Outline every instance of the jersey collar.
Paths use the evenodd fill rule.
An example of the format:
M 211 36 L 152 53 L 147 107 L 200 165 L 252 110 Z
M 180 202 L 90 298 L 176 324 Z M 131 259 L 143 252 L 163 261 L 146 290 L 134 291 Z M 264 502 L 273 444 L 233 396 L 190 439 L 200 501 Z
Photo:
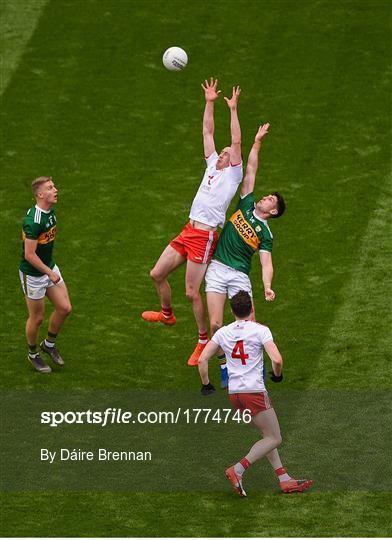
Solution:
M 266 220 L 262 218 L 257 215 L 255 210 L 254 208 L 253 215 L 258 221 L 260 221 L 266 225 L 267 225 L 267 220 Z
M 254 209 L 253 214 L 253 216 L 259 221 L 264 224 L 267 229 L 272 237 L 273 237 L 272 232 L 268 224 L 267 220 L 266 220 L 262 218 L 257 216 Z
M 40 208 L 36 203 L 35 208 L 42 212 L 47 214 L 50 213 L 50 210 L 45 210 L 41 208 Z

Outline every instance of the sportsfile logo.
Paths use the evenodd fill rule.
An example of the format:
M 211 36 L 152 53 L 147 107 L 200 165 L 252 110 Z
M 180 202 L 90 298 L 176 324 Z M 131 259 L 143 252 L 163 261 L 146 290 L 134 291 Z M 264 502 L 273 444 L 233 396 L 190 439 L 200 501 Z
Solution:
M 260 242 L 254 230 L 245 219 L 240 209 L 231 216 L 230 221 L 243 239 L 250 247 L 256 251 L 259 248 Z
M 217 423 L 239 422 L 249 423 L 251 419 L 248 409 L 241 411 L 228 408 L 217 409 L 203 408 L 182 408 L 180 407 L 172 411 L 141 411 L 137 412 L 125 411 L 120 408 L 108 408 L 102 411 L 93 411 L 89 409 L 84 411 L 45 411 L 41 412 L 40 423 L 48 426 L 57 428 L 62 425 L 85 424 L 92 424 L 101 427 L 116 424 L 190 424 L 214 422 Z
M 85 411 L 43 411 L 41 414 L 41 424 L 47 424 L 51 427 L 57 427 L 63 424 L 95 424 L 104 427 L 110 424 L 161 423 L 176 423 L 178 419 L 176 419 L 173 412 L 169 411 L 158 411 L 160 412 L 150 411 L 146 412 L 142 411 L 134 415 L 131 411 L 124 411 L 120 408 L 108 408 L 103 411 L 93 411 L 89 409 Z

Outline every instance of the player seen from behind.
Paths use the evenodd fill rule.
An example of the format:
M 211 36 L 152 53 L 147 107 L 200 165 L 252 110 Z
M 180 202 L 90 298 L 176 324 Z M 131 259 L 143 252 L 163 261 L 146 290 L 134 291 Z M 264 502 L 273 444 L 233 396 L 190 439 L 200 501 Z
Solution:
M 160 322 L 166 325 L 173 325 L 177 322 L 172 309 L 171 289 L 167 279 L 168 275 L 186 261 L 186 295 L 191 303 L 198 328 L 198 344 L 188 360 L 188 365 L 196 365 L 199 357 L 208 340 L 205 310 L 200 291 L 200 287 L 218 239 L 217 228 L 224 225 L 227 209 L 242 179 L 243 171 L 241 153 L 241 134 L 237 111 L 240 88 L 234 86 L 231 99 L 225 98 L 231 114 L 231 146 L 223 149 L 218 156 L 215 148 L 214 135 L 214 104 L 221 92 L 217 89 L 218 81 L 211 78 L 210 82 L 206 81 L 202 86 L 205 96 L 205 107 L 203 119 L 203 132 L 204 152 L 207 166 L 201 183 L 190 210 L 189 221 L 179 235 L 170 242 L 161 255 L 150 274 L 157 290 L 161 305 L 161 311 L 144 311 L 141 318 L 150 322 Z
M 269 328 L 251 320 L 252 310 L 252 299 L 248 292 L 240 291 L 230 299 L 232 311 L 236 319 L 233 323 L 223 327 L 216 332 L 201 354 L 199 361 L 199 371 L 203 385 L 201 394 L 206 395 L 213 393 L 215 389 L 209 381 L 208 372 L 208 361 L 217 351 L 220 346 L 226 354 L 229 377 L 228 389 L 230 401 L 234 407 L 242 412 L 249 410 L 254 425 L 264 437 L 255 443 L 246 455 L 238 463 L 224 471 L 235 491 L 242 497 L 246 496 L 242 483 L 242 478 L 245 471 L 259 459 L 266 457 L 275 471 L 282 491 L 286 493 L 304 491 L 310 488 L 312 484 L 312 480 L 298 480 L 291 478 L 283 467 L 277 449 L 282 441 L 278 420 L 264 384 L 263 369 L 263 348 L 266 351 L 272 362 L 271 380 L 275 382 L 281 382 L 283 378 L 282 371 L 283 360 L 270 332 Z

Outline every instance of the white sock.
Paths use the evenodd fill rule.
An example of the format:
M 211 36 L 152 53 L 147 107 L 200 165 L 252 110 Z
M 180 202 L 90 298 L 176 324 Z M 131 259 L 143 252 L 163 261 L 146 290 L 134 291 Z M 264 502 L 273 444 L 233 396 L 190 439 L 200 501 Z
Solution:
M 291 480 L 291 476 L 287 474 L 287 473 L 284 467 L 280 467 L 280 468 L 275 469 L 275 471 L 278 477 L 279 482 Z
M 242 476 L 246 469 L 250 467 L 252 465 L 251 464 L 244 456 L 244 458 L 234 465 L 234 471 L 240 476 Z
M 240 476 L 242 476 L 245 470 L 245 468 L 240 464 L 242 463 L 238 463 L 234 465 L 234 471 Z
M 55 345 L 55 343 L 47 340 L 46 338 L 44 341 L 45 346 L 49 347 L 50 348 L 54 347 Z
M 199 328 L 199 332 L 198 341 L 200 344 L 207 344 L 208 342 L 208 334 L 206 329 L 205 329 L 200 330 Z

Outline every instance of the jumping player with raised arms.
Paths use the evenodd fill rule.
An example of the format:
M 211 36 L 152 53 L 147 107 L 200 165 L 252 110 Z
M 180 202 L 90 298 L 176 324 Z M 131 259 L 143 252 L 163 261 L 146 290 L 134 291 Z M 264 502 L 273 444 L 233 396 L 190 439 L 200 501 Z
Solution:
M 204 153 L 207 167 L 191 208 L 188 222 L 180 234 L 170 242 L 161 255 L 150 274 L 157 290 L 161 305 L 161 311 L 144 311 L 141 318 L 150 322 L 159 322 L 169 326 L 176 324 L 176 319 L 173 313 L 171 289 L 167 279 L 169 274 L 186 262 L 186 274 L 185 281 L 187 298 L 191 302 L 199 334 L 197 346 L 188 360 L 188 365 L 197 365 L 198 359 L 208 340 L 205 310 L 200 291 L 200 287 L 218 239 L 217 231 L 218 227 L 223 227 L 227 209 L 242 179 L 243 173 L 241 153 L 241 133 L 237 110 L 240 88 L 234 86 L 231 99 L 225 97 L 231 116 L 231 146 L 223 148 L 219 155 L 216 153 L 214 138 L 214 104 L 221 91 L 217 90 L 218 80 L 211 78 L 210 82 L 206 81 L 202 86 L 205 96 L 205 107 L 203 119 L 203 131 Z
M 282 442 L 278 420 L 264 384 L 263 367 L 263 348 L 266 351 L 272 362 L 271 380 L 275 382 L 281 382 L 283 378 L 282 372 L 283 360 L 270 332 L 269 328 L 251 320 L 252 310 L 252 300 L 248 292 L 240 291 L 229 300 L 236 320 L 232 323 L 219 329 L 213 336 L 201 354 L 199 361 L 199 371 L 203 385 L 201 391 L 203 395 L 209 395 L 216 390 L 209 381 L 208 372 L 208 361 L 217 351 L 220 346 L 226 355 L 229 375 L 229 384 L 228 389 L 230 401 L 235 408 L 243 412 L 249 411 L 253 423 L 263 436 L 261 440 L 257 441 L 243 458 L 233 466 L 228 468 L 225 472 L 235 491 L 242 497 L 247 496 L 242 484 L 242 477 L 245 471 L 261 458 L 266 457 L 275 471 L 282 491 L 286 493 L 304 491 L 310 488 L 313 482 L 309 480 L 297 480 L 290 477 L 282 465 L 277 448 Z
M 262 197 L 257 203 L 253 193 L 258 166 L 260 149 L 269 129 L 269 123 L 260 126 L 256 134 L 248 159 L 245 176 L 242 184 L 240 196 L 236 211 L 227 222 L 219 238 L 212 261 L 207 270 L 206 277 L 206 292 L 211 332 L 212 336 L 223 324 L 224 307 L 227 296 L 229 299 L 240 290 L 246 290 L 252 297 L 252 287 L 249 276 L 253 254 L 258 252 L 262 269 L 262 279 L 266 301 L 274 301 L 275 293 L 272 288 L 273 271 L 272 256 L 273 236 L 268 224 L 268 220 L 282 215 L 285 209 L 285 203 L 282 197 L 277 191 Z M 223 388 L 227 387 L 227 373 L 224 356 L 220 354 L 218 357 L 221 363 L 221 384 Z

